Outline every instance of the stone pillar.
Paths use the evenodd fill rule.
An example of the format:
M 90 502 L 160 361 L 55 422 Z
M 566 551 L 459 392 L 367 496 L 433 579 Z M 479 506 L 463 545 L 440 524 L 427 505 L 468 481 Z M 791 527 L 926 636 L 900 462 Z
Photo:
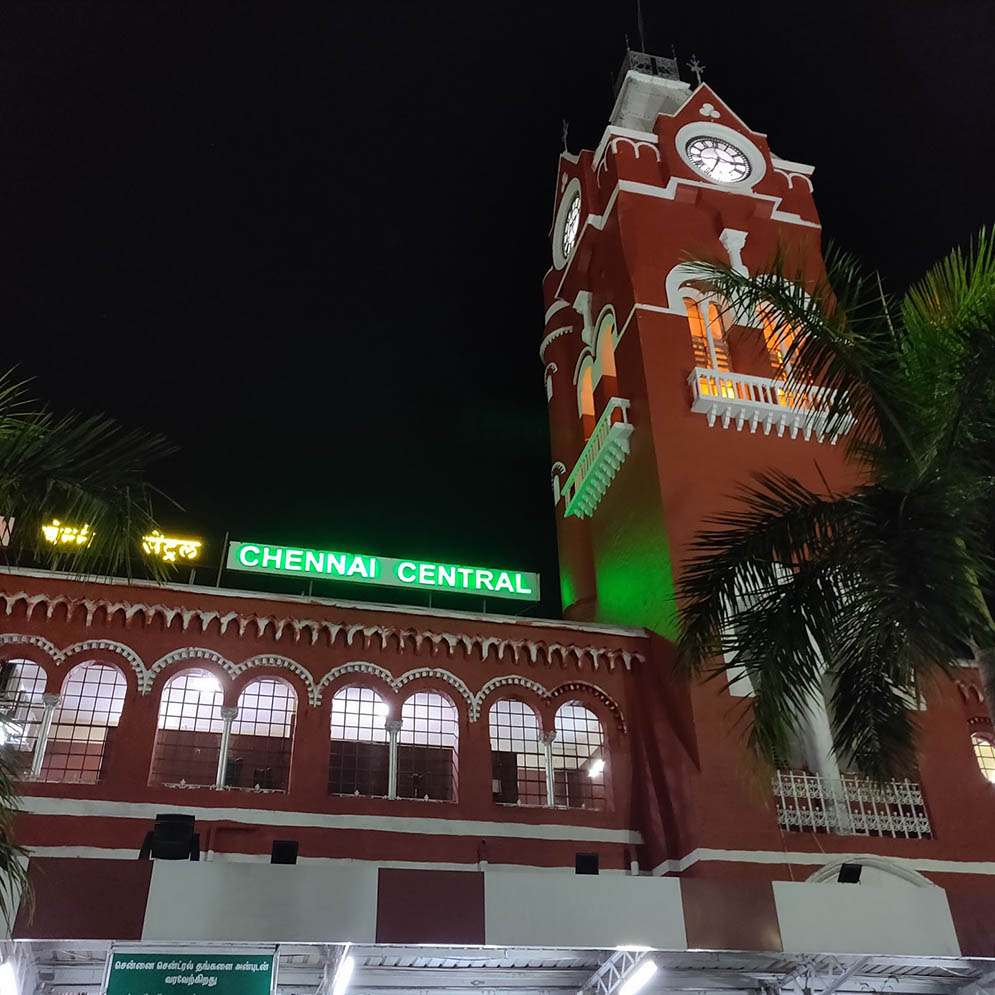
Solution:
M 46 693 L 41 696 L 44 709 L 34 750 L 31 767 L 30 776 L 34 779 L 40 777 L 55 710 L 61 704 L 61 695 L 56 693 Z
M 398 737 L 403 724 L 402 719 L 389 719 L 385 724 L 389 737 L 388 799 L 397 799 Z
M 232 725 L 238 713 L 238 708 L 234 706 L 227 706 L 220 709 L 221 716 L 223 721 L 216 779 L 214 786 L 216 790 L 222 790 L 225 786 L 226 773 L 229 745 Z

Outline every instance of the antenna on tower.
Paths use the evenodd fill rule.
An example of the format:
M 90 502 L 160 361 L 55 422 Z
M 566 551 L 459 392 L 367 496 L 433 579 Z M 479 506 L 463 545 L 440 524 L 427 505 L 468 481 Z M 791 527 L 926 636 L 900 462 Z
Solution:
M 636 0 L 637 25 L 640 42 L 640 51 L 646 53 L 645 33 L 642 9 L 642 4 L 641 0 Z

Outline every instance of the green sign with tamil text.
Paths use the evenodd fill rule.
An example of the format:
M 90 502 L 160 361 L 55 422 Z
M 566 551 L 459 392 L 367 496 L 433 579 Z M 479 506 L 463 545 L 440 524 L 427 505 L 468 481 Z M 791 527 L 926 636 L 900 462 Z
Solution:
M 274 953 L 225 953 L 201 950 L 176 952 L 116 951 L 112 953 L 107 976 L 106 995 L 209 995 L 271 995 L 274 985 Z
M 428 591 L 444 591 L 531 601 L 539 601 L 539 577 L 537 573 L 331 551 L 239 541 L 229 543 L 227 569 L 256 573 L 342 581 L 351 583 Z

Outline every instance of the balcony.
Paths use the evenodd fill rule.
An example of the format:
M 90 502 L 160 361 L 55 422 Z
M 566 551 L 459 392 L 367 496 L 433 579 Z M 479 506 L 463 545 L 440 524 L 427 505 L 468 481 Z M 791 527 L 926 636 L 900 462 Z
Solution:
M 752 433 L 761 425 L 766 435 L 774 428 L 780 438 L 787 430 L 793 440 L 800 433 L 807 442 L 814 435 L 819 442 L 824 441 L 830 412 L 836 397 L 835 391 L 814 386 L 788 392 L 784 381 L 697 367 L 689 377 L 693 397 L 691 411 L 705 414 L 711 427 L 720 419 L 723 429 L 735 422 L 738 431 L 748 424 Z M 851 415 L 838 419 L 829 439 L 832 445 L 855 424 Z
M 932 837 L 931 827 L 920 784 L 908 780 L 877 782 L 846 775 L 837 780 L 802 772 L 778 771 L 771 780 L 780 828 L 790 831 L 831 833 L 838 835 L 918 839 Z
M 565 506 L 564 516 L 590 517 L 594 512 L 629 452 L 629 437 L 634 429 L 627 418 L 630 400 L 613 397 L 608 403 L 563 488 Z

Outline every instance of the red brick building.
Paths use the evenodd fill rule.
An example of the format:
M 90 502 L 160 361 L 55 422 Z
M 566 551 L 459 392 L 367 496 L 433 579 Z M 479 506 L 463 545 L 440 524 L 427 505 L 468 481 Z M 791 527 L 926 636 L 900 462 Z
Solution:
M 995 846 L 985 828 L 995 819 L 995 752 L 976 674 L 930 690 L 922 707 L 921 781 L 873 786 L 839 769 L 828 747 L 826 715 L 815 714 L 789 769 L 769 781 L 752 771 L 736 719 L 750 693 L 748 682 L 687 684 L 674 675 L 675 580 L 693 534 L 752 470 L 771 466 L 845 489 L 853 475 L 806 398 L 787 397 L 776 379 L 780 334 L 758 314 L 733 325 L 687 265 L 687 258 L 717 256 L 752 272 L 782 245 L 819 271 L 821 230 L 813 199 L 812 167 L 781 158 L 708 87 L 683 84 L 670 61 L 629 53 L 609 123 L 597 150 L 562 156 L 555 186 L 542 358 L 549 409 L 564 621 L 346 603 L 184 586 L 80 581 L 49 573 L 11 570 L 0 575 L 1 639 L 12 718 L 6 735 L 32 765 L 17 833 L 30 850 L 38 911 L 21 915 L 13 935 L 25 938 L 338 941 L 604 947 L 633 942 L 666 949 L 992 956 L 995 952 Z M 200 837 L 200 863 L 135 860 L 157 813 L 192 814 Z M 269 864 L 275 839 L 299 843 L 297 868 Z M 860 866 L 860 888 L 836 883 L 842 864 Z

